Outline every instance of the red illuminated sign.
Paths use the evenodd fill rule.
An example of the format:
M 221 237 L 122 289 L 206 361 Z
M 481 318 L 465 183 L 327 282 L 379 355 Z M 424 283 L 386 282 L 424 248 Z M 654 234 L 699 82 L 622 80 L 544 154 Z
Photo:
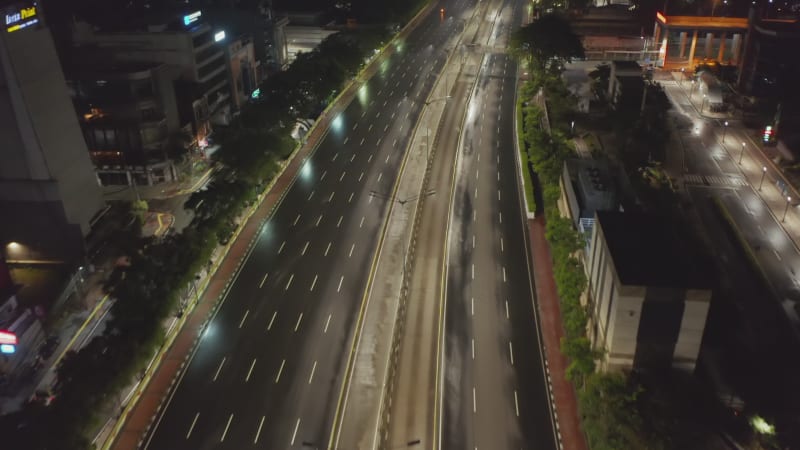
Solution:
M 7 331 L 0 331 L 0 344 L 4 344 L 17 345 L 18 342 L 17 337 L 14 333 Z

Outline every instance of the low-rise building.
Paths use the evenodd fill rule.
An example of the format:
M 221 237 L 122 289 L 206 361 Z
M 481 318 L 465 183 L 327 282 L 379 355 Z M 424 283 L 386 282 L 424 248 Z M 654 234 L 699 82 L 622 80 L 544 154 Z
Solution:
M 599 369 L 607 371 L 672 367 L 688 371 L 694 370 L 699 353 L 712 294 L 712 279 L 700 257 L 681 231 L 665 218 L 638 212 L 596 211 L 588 268 L 588 303 L 589 317 L 588 334 L 593 347 L 603 352 Z
M 561 195 L 558 204 L 562 216 L 570 218 L 573 222 L 573 226 L 589 239 L 595 222 L 595 213 L 599 211 L 620 209 L 616 173 L 607 160 L 583 159 L 570 159 L 565 161 L 560 180 Z
M 609 84 L 607 95 L 609 102 L 613 108 L 618 109 L 624 108 L 625 109 L 635 108 L 640 105 L 645 86 L 642 68 L 636 61 L 612 61 L 610 69 Z

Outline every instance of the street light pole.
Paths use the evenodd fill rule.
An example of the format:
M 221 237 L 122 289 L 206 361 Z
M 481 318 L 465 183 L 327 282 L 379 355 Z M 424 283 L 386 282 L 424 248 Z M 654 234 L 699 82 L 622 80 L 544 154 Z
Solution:
M 741 165 L 744 152 L 744 151 L 746 144 L 745 142 L 742 142 L 742 145 L 738 161 L 738 164 Z
M 766 166 L 762 166 L 762 174 L 759 185 L 758 190 L 761 191 L 763 183 L 767 170 Z
M 786 204 L 782 219 L 782 222 L 784 222 L 788 211 L 789 206 L 791 202 L 791 198 L 792 197 L 788 196 L 786 198 Z
M 723 138 L 722 136 L 723 143 L 724 143 L 726 135 L 726 131 L 728 126 L 728 121 L 725 121 L 724 123 L 723 134 Z

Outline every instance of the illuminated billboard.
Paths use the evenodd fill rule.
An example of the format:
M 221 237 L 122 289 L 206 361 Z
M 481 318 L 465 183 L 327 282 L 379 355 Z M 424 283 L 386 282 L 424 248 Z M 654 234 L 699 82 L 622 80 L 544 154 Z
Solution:
M 224 31 L 220 31 L 214 34 L 214 38 L 215 42 L 218 42 L 224 39 L 225 39 L 225 31 L 223 30 Z
M 0 330 L 0 353 L 10 354 L 15 352 L 18 341 L 17 336 L 13 333 L 8 331 L 4 331 Z
M 183 22 L 185 26 L 187 26 L 197 21 L 198 21 L 201 16 L 201 11 L 196 11 L 191 13 L 184 16 L 183 17 Z
M 10 33 L 29 27 L 38 23 L 39 22 L 37 2 L 33 2 L 31 3 L 17 4 L 4 8 L 3 11 L 4 23 L 6 32 Z

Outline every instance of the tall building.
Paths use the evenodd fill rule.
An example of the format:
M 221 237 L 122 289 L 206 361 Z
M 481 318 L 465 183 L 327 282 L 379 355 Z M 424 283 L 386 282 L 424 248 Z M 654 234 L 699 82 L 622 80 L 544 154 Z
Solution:
M 101 192 L 72 105 L 50 32 L 44 23 L 40 6 L 36 1 L 16 2 L 0 1 L 5 21 L 0 36 L 0 212 L 0 244 L 9 261 L 51 259 L 75 262 L 83 256 L 83 239 L 90 230 L 93 218 L 103 207 Z
M 702 257 L 690 246 L 689 239 L 664 218 L 638 212 L 596 211 L 591 243 L 588 268 L 589 312 L 589 336 L 594 348 L 604 352 L 600 361 L 600 370 L 619 370 L 661 368 L 674 368 L 693 372 L 699 353 L 712 294 L 712 278 Z

